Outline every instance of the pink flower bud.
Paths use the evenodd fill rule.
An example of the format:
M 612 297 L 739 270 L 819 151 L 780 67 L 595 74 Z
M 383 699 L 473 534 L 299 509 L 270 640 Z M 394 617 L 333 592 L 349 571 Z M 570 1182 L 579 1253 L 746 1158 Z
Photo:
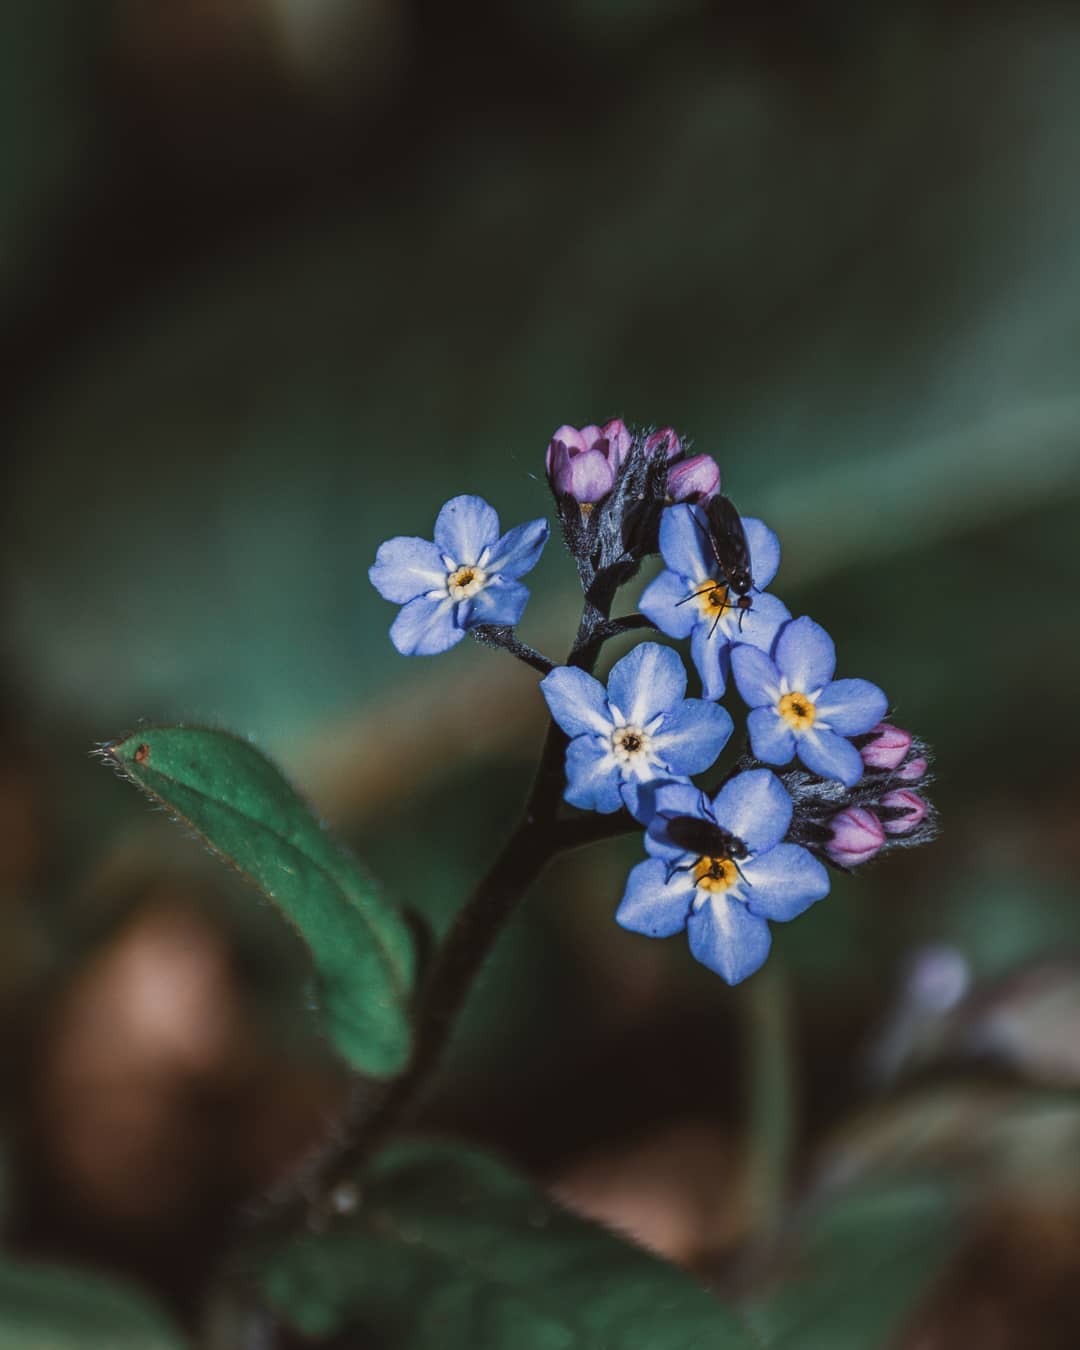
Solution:
M 904 782 L 917 782 L 925 776 L 928 768 L 928 762 L 924 757 L 918 756 L 903 764 L 896 772 L 895 777 Z
M 901 764 L 911 745 L 912 737 L 910 733 L 887 722 L 881 722 L 868 733 L 872 738 L 859 750 L 864 763 L 869 769 L 894 770 Z
M 602 428 L 602 436 L 607 440 L 609 447 L 609 461 L 615 470 L 621 467 L 628 455 L 632 444 L 632 436 L 621 419 L 612 419 Z
M 856 866 L 872 858 L 882 847 L 885 836 L 882 824 L 873 812 L 860 807 L 850 807 L 833 817 L 829 823 L 833 831 L 831 840 L 826 846 L 826 853 L 837 863 L 846 867 Z
M 921 823 L 928 811 L 928 803 L 921 797 L 909 789 L 899 789 L 886 794 L 880 801 L 880 806 L 894 810 L 904 810 L 905 814 L 892 819 L 886 819 L 883 823 L 884 830 L 891 835 L 900 835 L 908 833 Z
M 668 494 L 672 501 L 701 503 L 707 501 L 718 492 L 720 484 L 720 470 L 714 459 L 707 455 L 699 455 L 674 465 L 668 472 Z
M 567 424 L 559 428 L 548 445 L 546 456 L 546 468 L 550 484 L 557 495 L 570 495 L 581 504 L 591 504 L 599 501 L 610 493 L 617 473 L 630 451 L 632 438 L 621 419 L 612 419 L 602 428 L 591 424 L 579 430 Z
M 681 440 L 671 427 L 664 427 L 645 438 L 644 447 L 647 456 L 651 457 L 660 447 L 665 447 L 668 459 L 673 459 L 682 452 Z

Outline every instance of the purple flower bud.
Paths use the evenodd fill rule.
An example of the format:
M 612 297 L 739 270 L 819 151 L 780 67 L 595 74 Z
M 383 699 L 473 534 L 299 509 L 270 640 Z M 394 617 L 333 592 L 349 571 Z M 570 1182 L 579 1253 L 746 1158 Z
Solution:
M 668 496 L 675 502 L 703 503 L 715 495 L 720 487 L 720 470 L 714 459 L 707 455 L 698 455 L 675 465 L 668 471 Z
M 633 440 L 621 419 L 613 419 L 602 428 L 592 424 L 579 430 L 566 424 L 557 430 L 547 448 L 546 465 L 549 481 L 556 495 L 569 495 L 582 504 L 595 504 L 611 492 L 616 474 L 628 455 Z
M 921 823 L 929 810 L 927 802 L 917 794 L 907 789 L 900 789 L 887 793 L 881 800 L 880 805 L 891 810 L 903 810 L 905 814 L 892 819 L 885 819 L 883 826 L 884 830 L 891 835 L 899 835 L 908 833 Z
M 644 448 L 647 456 L 651 457 L 656 451 L 662 447 L 666 448 L 667 457 L 670 461 L 682 452 L 681 440 L 671 427 L 665 427 L 651 434 L 645 439 Z
M 924 757 L 919 756 L 912 759 L 897 770 L 895 777 L 903 782 L 917 782 L 925 776 L 928 768 L 928 762 Z
M 614 469 L 620 468 L 629 454 L 632 443 L 632 436 L 621 419 L 611 419 L 602 429 L 602 435 L 607 441 L 609 445 L 609 459 Z
M 826 846 L 826 852 L 832 860 L 845 867 L 851 867 L 869 860 L 882 848 L 885 836 L 882 824 L 874 813 L 864 808 L 850 807 L 833 817 L 829 823 L 833 831 L 831 840 Z
M 912 743 L 912 737 L 910 733 L 887 722 L 880 722 L 867 734 L 873 738 L 861 747 L 860 753 L 866 768 L 882 770 L 894 770 L 901 764 Z

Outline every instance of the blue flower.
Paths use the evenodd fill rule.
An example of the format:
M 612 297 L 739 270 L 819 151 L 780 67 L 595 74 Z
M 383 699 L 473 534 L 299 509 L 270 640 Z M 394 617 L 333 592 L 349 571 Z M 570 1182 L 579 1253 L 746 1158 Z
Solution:
M 692 955 L 733 986 L 755 972 L 765 961 L 772 943 L 768 921 L 786 921 L 796 917 L 829 892 L 829 876 L 824 866 L 801 846 L 781 842 L 789 827 L 793 808 L 790 796 L 772 771 L 757 768 L 730 779 L 712 800 L 690 784 L 662 784 L 655 792 L 656 811 L 644 840 L 651 858 L 633 867 L 615 919 L 622 927 L 652 937 L 668 937 L 686 929 Z
M 481 498 L 464 494 L 448 501 L 439 512 L 434 529 L 434 543 L 415 537 L 398 536 L 382 544 L 368 576 L 382 598 L 403 606 L 389 632 L 396 649 L 404 655 L 433 655 L 454 646 L 469 629 L 485 624 L 514 625 L 520 620 L 530 592 L 517 579 L 535 567 L 549 535 L 548 522 L 539 518 L 501 535 L 497 512 Z
M 637 646 L 612 667 L 606 690 L 600 682 L 576 667 L 556 667 L 539 684 L 555 721 L 571 739 L 566 754 L 566 802 L 582 808 L 610 814 L 625 805 L 636 814 L 641 786 L 659 779 L 679 778 L 703 771 L 713 763 L 731 735 L 733 723 L 728 712 L 714 703 L 684 697 L 687 683 L 686 669 L 676 651 L 648 641 Z
M 745 643 L 769 651 L 781 624 L 791 616 L 779 598 L 761 593 L 776 574 L 781 553 L 776 535 L 758 519 L 743 518 L 754 583 L 751 609 L 742 611 L 729 591 L 707 539 L 705 514 L 700 507 L 677 505 L 664 510 L 659 535 L 660 550 L 667 567 L 646 589 L 639 602 L 640 611 L 664 633 L 676 638 L 691 637 L 691 656 L 702 680 L 704 697 L 715 700 L 725 693 L 732 644 Z
M 869 732 L 887 712 L 887 698 L 879 687 L 862 679 L 832 680 L 836 664 L 834 642 L 820 625 L 805 615 L 785 625 L 776 643 L 774 659 L 754 647 L 736 647 L 732 654 L 732 668 L 739 692 L 749 707 L 748 728 L 753 754 L 766 764 L 786 765 L 796 755 L 811 772 L 852 787 L 861 778 L 864 766 L 859 752 L 847 738 Z

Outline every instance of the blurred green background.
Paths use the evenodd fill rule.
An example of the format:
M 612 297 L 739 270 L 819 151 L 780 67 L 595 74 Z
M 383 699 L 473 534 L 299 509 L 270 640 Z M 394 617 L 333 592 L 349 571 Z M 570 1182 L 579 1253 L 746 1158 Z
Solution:
M 543 728 L 532 674 L 468 643 L 432 662 L 399 658 L 384 636 L 392 614 L 365 580 L 379 540 L 427 531 L 447 495 L 481 492 L 509 523 L 549 512 L 542 450 L 560 422 L 670 423 L 721 462 L 727 492 L 780 533 L 785 553 L 776 593 L 837 635 L 842 670 L 883 684 L 901 721 L 935 744 L 942 839 L 836 887 L 831 898 L 775 938 L 793 985 L 799 1072 L 797 1137 L 806 1178 L 839 1122 L 875 1092 L 873 1063 L 921 1062 L 894 1128 L 902 1141 L 933 1139 L 931 1090 L 1065 1093 L 1080 1082 L 1076 791 L 1080 462 L 1080 19 L 1069 7 L 792 3 L 762 9 L 679 0 L 436 3 L 432 0 L 7 0 L 0 15 L 0 315 L 4 622 L 0 1004 L 10 1136 L 22 1179 L 11 1230 L 27 1248 L 73 1252 L 145 1274 L 182 1303 L 197 1290 L 212 1242 L 191 1258 L 191 1241 L 316 1138 L 340 1091 L 326 1053 L 295 1017 L 306 1001 L 299 953 L 268 914 L 86 755 L 91 746 L 148 718 L 234 727 L 272 754 L 399 893 L 441 925 L 460 903 L 525 787 Z M 715 1168 L 739 1170 L 741 1001 L 672 944 L 651 944 L 615 929 L 610 918 L 638 844 L 627 840 L 563 862 L 540 883 L 489 970 L 430 1118 L 494 1143 L 548 1177 L 690 1119 L 717 1131 Z M 100 1143 L 150 1126 L 110 1116 L 85 1138 L 49 1123 L 140 1078 L 106 1050 L 150 1015 L 123 981 L 157 990 L 161 1028 L 207 1021 L 182 1054 L 190 1120 L 170 1095 L 145 1159 L 112 1176 Z M 904 973 L 926 944 L 943 944 L 977 990 L 950 1031 L 909 1006 Z M 556 654 L 577 618 L 572 565 L 554 541 L 537 572 L 522 635 Z M 1016 1300 L 1056 1310 L 1044 1338 L 970 1343 L 1076 1345 L 1079 1316 L 1065 1276 Z M 1045 1280 L 1080 1258 L 1080 1224 L 1070 1208 L 1049 1236 L 1024 1229 Z M 160 1187 L 182 1134 L 192 1150 L 182 1196 L 134 1206 L 123 1186 Z M 688 1250 L 722 1250 L 741 1225 L 727 1191 Z M 959 1341 L 1002 1294 L 960 1272 Z M 966 1098 L 961 1134 L 975 1135 L 1006 1108 Z M 1054 1178 L 1080 1181 L 1076 1134 L 1064 1132 Z M 254 1120 L 275 1134 L 258 1166 L 247 1157 Z

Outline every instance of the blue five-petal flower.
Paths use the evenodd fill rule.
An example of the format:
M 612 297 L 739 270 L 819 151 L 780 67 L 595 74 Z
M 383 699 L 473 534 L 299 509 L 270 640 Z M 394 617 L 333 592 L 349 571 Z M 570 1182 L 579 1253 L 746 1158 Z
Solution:
M 541 518 L 517 527 L 500 536 L 498 515 L 480 496 L 462 495 L 449 500 L 438 513 L 432 542 L 415 537 L 399 536 L 382 543 L 368 577 L 383 599 L 403 605 L 389 632 L 397 651 L 407 655 L 437 654 L 455 645 L 469 629 L 484 624 L 511 625 L 519 622 L 530 592 L 517 579 L 535 567 L 549 535 L 549 524 Z
M 564 799 L 574 806 L 610 814 L 625 805 L 636 814 L 641 787 L 658 779 L 680 779 L 711 767 L 732 733 L 732 719 L 725 709 L 714 703 L 684 697 L 688 678 L 679 654 L 654 642 L 640 643 L 612 667 L 606 688 L 597 680 L 576 667 L 557 667 L 539 684 L 554 719 L 570 738 L 566 759 L 567 786 Z
M 796 755 L 811 772 L 853 787 L 863 775 L 863 761 L 848 737 L 864 734 L 880 721 L 888 707 L 886 695 L 875 685 L 862 679 L 831 680 L 835 669 L 835 647 L 825 629 L 805 615 L 785 625 L 777 640 L 773 660 L 764 652 L 751 647 L 734 648 L 731 665 L 739 692 L 749 707 L 748 730 L 754 755 L 766 764 L 787 764 Z
M 691 637 L 691 656 L 702 680 L 704 697 L 715 700 L 725 693 L 732 644 L 745 643 L 769 651 L 781 624 L 791 617 L 789 611 L 777 597 L 763 593 L 779 567 L 780 549 L 776 535 L 758 519 L 743 518 L 754 582 L 751 608 L 745 612 L 735 606 L 707 540 L 705 515 L 701 508 L 678 504 L 663 511 L 659 536 L 660 550 L 667 567 L 644 591 L 638 607 L 665 634 L 678 638 Z
M 802 846 L 782 842 L 792 815 L 792 800 L 776 776 L 767 769 L 745 771 L 727 782 L 711 801 L 702 791 L 686 783 L 663 784 L 655 792 L 656 811 L 645 838 L 650 858 L 632 869 L 615 919 L 622 927 L 652 937 L 668 937 L 686 929 L 693 956 L 734 986 L 762 966 L 772 944 L 768 921 L 789 921 L 829 893 L 827 869 Z M 689 816 L 718 827 L 716 853 L 699 855 L 675 844 L 668 833 L 671 820 Z

